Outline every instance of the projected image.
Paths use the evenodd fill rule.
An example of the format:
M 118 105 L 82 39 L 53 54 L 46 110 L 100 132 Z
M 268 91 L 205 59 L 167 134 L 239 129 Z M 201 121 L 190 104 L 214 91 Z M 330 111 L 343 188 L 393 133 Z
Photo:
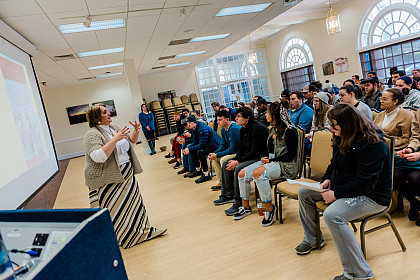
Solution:
M 69 120 L 71 125 L 80 123 L 87 122 L 86 113 L 89 107 L 89 105 L 87 104 L 82 104 L 84 105 L 80 105 L 66 108 Z
M 29 169 L 45 160 L 48 156 L 45 141 L 41 133 L 38 115 L 34 103 L 32 91 L 29 85 L 28 77 L 26 72 L 26 68 L 21 64 L 7 57 L 0 54 L 0 72 L 1 70 L 0 80 L 3 84 L 8 96 L 10 107 L 6 108 L 12 111 L 19 141 L 22 147 L 23 153 L 26 163 L 27 168 Z M 16 152 L 20 151 L 22 149 L 18 149 Z
M 99 104 L 97 103 L 102 103 L 106 105 L 107 111 L 111 113 L 111 117 L 113 117 L 117 115 L 116 110 L 115 103 L 114 105 L 114 100 L 106 100 L 108 101 L 96 102 L 91 105 Z

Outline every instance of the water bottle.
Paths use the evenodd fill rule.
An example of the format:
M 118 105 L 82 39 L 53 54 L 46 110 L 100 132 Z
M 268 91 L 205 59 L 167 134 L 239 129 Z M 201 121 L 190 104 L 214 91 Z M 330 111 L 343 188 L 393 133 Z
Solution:
M 257 201 L 257 205 L 259 216 L 264 216 L 264 212 L 265 210 L 263 206 L 262 202 L 260 198 L 258 198 Z

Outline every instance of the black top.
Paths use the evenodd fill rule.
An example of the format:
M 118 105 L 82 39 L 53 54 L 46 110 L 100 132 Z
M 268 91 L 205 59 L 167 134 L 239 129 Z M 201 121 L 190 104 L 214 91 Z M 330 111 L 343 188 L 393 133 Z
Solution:
M 296 128 L 287 128 L 284 137 L 286 143 L 287 151 L 287 152 L 281 155 L 276 157 L 269 160 L 269 162 L 289 162 L 293 160 L 296 156 L 298 147 L 298 132 Z M 269 153 L 274 153 L 274 140 L 271 136 L 268 140 L 268 149 Z
M 267 111 L 266 110 L 264 111 L 257 111 L 257 112 L 255 116 L 255 120 L 263 124 L 268 127 L 269 126 L 269 122 L 267 120 L 265 115 Z
M 233 159 L 241 163 L 246 161 L 253 160 L 259 160 L 263 155 L 267 154 L 267 146 L 268 128 L 264 125 L 254 120 L 250 120 L 246 126 L 241 128 L 240 133 L 240 143 L 238 151 L 236 155 Z
M 381 205 L 388 206 L 391 200 L 392 190 L 392 164 L 389 149 L 383 141 L 375 144 L 371 143 L 364 139 L 362 139 L 353 143 L 351 151 L 343 155 L 340 152 L 338 146 L 333 145 L 333 157 L 322 180 L 331 179 L 331 190 L 333 190 L 336 198 L 350 198 L 360 196 L 366 196 Z

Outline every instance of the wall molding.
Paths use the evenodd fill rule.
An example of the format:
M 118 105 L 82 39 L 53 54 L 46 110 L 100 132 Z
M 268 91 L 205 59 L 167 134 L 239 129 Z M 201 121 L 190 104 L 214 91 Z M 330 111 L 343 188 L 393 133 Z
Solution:
M 85 155 L 85 151 L 80 151 L 78 152 L 73 153 L 57 156 L 58 160 L 62 160 L 72 158 L 83 156 Z
M 60 144 L 73 141 L 78 140 L 84 139 L 84 136 L 79 136 L 81 137 L 77 137 L 64 140 L 59 141 L 55 141 L 54 144 Z

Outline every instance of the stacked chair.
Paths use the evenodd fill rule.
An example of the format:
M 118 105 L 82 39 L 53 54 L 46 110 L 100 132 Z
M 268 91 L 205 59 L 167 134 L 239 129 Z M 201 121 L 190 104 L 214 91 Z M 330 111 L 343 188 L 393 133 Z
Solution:
M 169 128 L 169 129 L 172 133 L 172 128 L 175 127 L 176 127 L 176 123 L 174 119 L 173 118 L 173 114 L 175 111 L 176 110 L 172 103 L 171 99 L 163 99 L 162 101 L 162 105 L 166 113 L 167 121 Z
M 183 103 L 181 98 L 179 97 L 174 97 L 172 100 L 174 106 L 177 111 L 180 111 L 185 108 L 185 104 Z
M 189 104 L 190 104 L 190 102 L 188 96 L 184 95 L 180 97 L 182 102 L 184 105 Z
M 153 102 L 149 103 L 149 109 L 153 112 L 155 119 L 156 132 L 157 132 L 159 136 L 162 129 L 166 129 L 167 133 L 169 133 L 168 127 L 166 122 L 164 110 L 162 109 L 160 104 L 159 101 L 151 101 Z

